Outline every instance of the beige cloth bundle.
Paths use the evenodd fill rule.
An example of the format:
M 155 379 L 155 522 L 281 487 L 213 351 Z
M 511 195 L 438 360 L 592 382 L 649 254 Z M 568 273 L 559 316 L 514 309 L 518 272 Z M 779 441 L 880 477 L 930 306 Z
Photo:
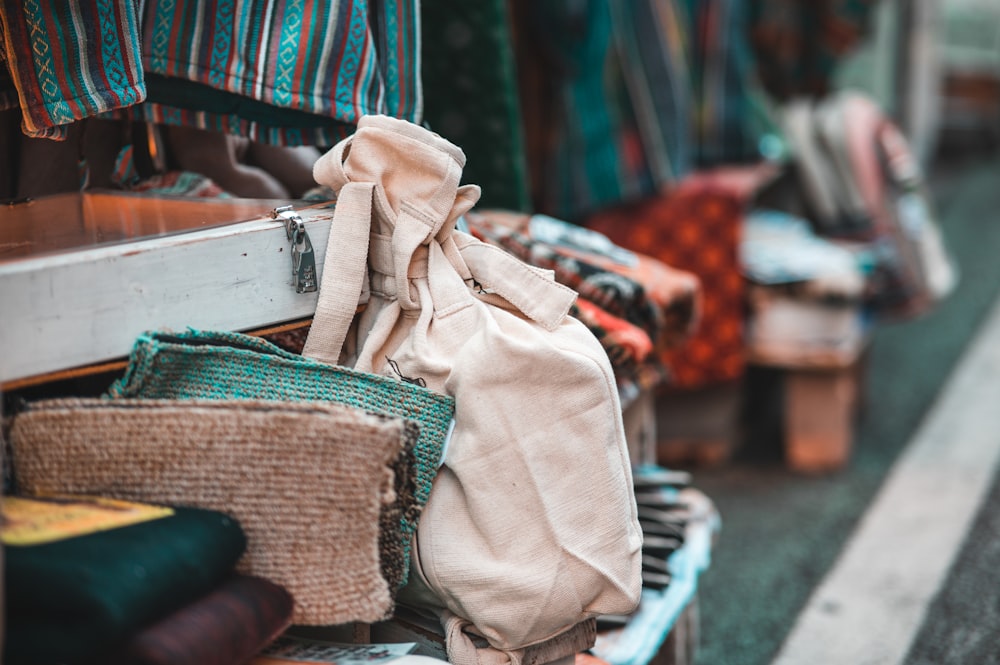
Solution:
M 629 613 L 640 599 L 641 542 L 619 399 L 610 362 L 600 344 L 582 323 L 566 315 L 577 293 L 554 282 L 552 272 L 536 269 L 455 229 L 456 220 L 478 201 L 479 187 L 459 184 L 465 159 L 461 149 L 422 127 L 386 116 L 362 117 L 357 132 L 319 159 L 313 172 L 318 182 L 338 191 L 337 206 L 322 272 L 318 307 L 304 355 L 330 363 L 343 363 L 363 371 L 404 377 L 455 398 L 455 429 L 418 527 L 412 573 L 399 598 L 437 610 L 447 630 L 449 661 L 457 664 L 521 662 L 528 646 L 544 642 L 597 615 Z M 494 650 L 489 659 L 469 635 L 485 636 Z M 368 302 L 364 312 L 355 320 L 358 301 Z
M 239 572 L 264 577 L 286 588 L 295 597 L 294 623 L 320 625 L 382 620 L 393 610 L 390 589 L 380 570 L 379 528 L 381 509 L 394 500 L 392 466 L 405 445 L 404 437 L 413 435 L 403 419 L 373 416 L 348 407 L 318 402 L 59 399 L 37 402 L 14 419 L 11 433 L 16 477 L 20 492 L 92 494 L 137 501 L 202 507 L 230 514 L 243 526 L 249 547 L 238 565 Z

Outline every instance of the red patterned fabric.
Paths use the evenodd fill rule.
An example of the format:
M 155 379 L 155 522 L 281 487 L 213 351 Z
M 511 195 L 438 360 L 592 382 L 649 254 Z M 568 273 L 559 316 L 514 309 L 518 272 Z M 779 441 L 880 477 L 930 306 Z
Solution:
M 672 267 L 692 273 L 700 280 L 702 296 L 700 325 L 691 337 L 678 346 L 660 350 L 661 359 L 670 371 L 669 388 L 692 389 L 733 381 L 741 377 L 744 369 L 743 323 L 744 284 L 739 267 L 739 242 L 748 189 L 733 185 L 723 178 L 699 177 L 690 179 L 673 191 L 638 203 L 599 212 L 586 220 L 586 226 L 605 234 L 618 245 L 650 256 Z
M 653 342 L 645 331 L 623 319 L 616 317 L 599 306 L 579 297 L 575 304 L 577 317 L 586 322 L 590 322 L 604 331 L 607 342 L 621 349 L 624 356 L 634 363 L 643 363 L 653 351 Z

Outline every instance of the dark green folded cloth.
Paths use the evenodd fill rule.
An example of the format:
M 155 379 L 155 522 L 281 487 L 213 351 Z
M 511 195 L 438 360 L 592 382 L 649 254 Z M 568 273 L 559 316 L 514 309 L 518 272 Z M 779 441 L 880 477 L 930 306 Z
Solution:
M 3 661 L 6 665 L 86 664 L 115 648 L 143 627 L 202 597 L 230 576 L 235 565 L 247 546 L 245 536 L 237 521 L 219 512 L 176 507 L 172 515 L 140 523 L 37 545 L 6 545 L 4 579 L 6 625 Z

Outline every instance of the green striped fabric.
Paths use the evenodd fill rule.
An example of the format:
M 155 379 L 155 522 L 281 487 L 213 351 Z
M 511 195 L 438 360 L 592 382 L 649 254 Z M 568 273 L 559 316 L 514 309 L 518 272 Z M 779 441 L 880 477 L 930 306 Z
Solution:
M 527 7 L 519 30 L 526 35 L 518 49 L 531 49 L 549 84 L 552 101 L 544 110 L 553 129 L 543 134 L 544 147 L 529 145 L 532 192 L 540 212 L 577 222 L 598 210 L 651 197 L 679 182 L 694 169 L 760 160 L 759 141 L 769 124 L 760 104 L 761 94 L 747 37 L 748 16 L 742 0 L 638 0 L 632 3 L 609 0 L 521 0 Z M 526 110 L 538 106 L 526 94 Z
M 613 28 L 611 0 L 590 0 L 581 3 L 547 0 L 532 6 L 537 31 L 549 36 L 547 61 L 556 64 L 553 71 L 555 107 L 551 111 L 557 119 L 547 163 L 535 166 L 532 175 L 542 211 L 562 219 L 577 220 L 585 213 L 609 204 L 641 197 L 655 190 L 656 184 L 645 157 L 632 102 L 624 75 L 624 65 Z
M 506 0 L 420 0 L 424 35 L 422 53 L 422 69 L 426 93 L 426 118 L 429 128 L 461 147 L 467 158 L 463 173 L 463 182 L 479 184 L 483 190 L 479 207 L 529 211 L 525 150 L 512 35 Z
M 107 110 L 130 106 L 143 100 L 146 93 L 140 61 L 139 20 L 135 0 L 24 0 L 24 2 L 0 2 L 0 41 L 14 91 L 7 90 L 0 98 L 10 105 L 16 100 L 22 111 L 22 130 L 29 137 L 65 138 L 66 124 Z
M 419 2 L 413 0 L 158 0 L 147 4 L 143 27 L 143 64 L 147 73 L 148 101 L 131 114 L 147 121 L 191 126 L 241 135 L 264 142 L 289 145 L 314 144 L 331 145 L 351 131 L 361 115 L 386 114 L 421 123 L 423 100 L 419 68 Z
M 693 158 L 696 166 L 705 167 L 758 161 L 761 157 L 758 146 L 759 139 L 756 130 L 764 122 L 756 116 L 761 112 L 754 100 L 759 93 L 754 62 L 747 36 L 749 23 L 743 0 L 677 0 L 687 24 L 689 65 L 693 99 L 692 110 Z
M 623 65 L 623 74 L 649 170 L 655 183 L 674 183 L 688 172 L 691 160 L 690 115 L 692 102 L 689 71 L 688 36 L 685 29 L 683 12 L 679 12 L 674 2 L 646 0 L 640 2 L 611 3 L 612 22 Z
M 546 0 L 531 4 L 526 25 L 521 27 L 534 42 L 543 42 L 541 60 L 547 64 L 555 93 L 551 114 L 557 119 L 545 163 L 532 163 L 532 185 L 541 210 L 551 215 L 573 221 L 604 207 L 644 198 L 681 179 L 690 169 L 693 149 L 691 116 L 693 100 L 689 77 L 686 15 L 672 2 L 645 0 L 638 2 Z
M 239 134 L 253 139 L 280 144 L 332 144 L 348 132 L 363 114 L 386 114 L 420 123 L 423 101 L 419 72 L 420 20 L 418 0 L 148 0 L 29 0 L 0 3 L 0 31 L 4 32 L 3 52 L 24 118 L 24 130 L 29 136 L 64 137 L 67 123 L 124 108 L 129 116 L 163 123 L 188 125 Z

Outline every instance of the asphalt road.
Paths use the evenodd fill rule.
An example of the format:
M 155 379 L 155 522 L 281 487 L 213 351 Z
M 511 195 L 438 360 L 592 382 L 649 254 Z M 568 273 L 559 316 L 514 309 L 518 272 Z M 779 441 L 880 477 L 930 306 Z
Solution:
M 696 662 L 705 665 L 766 665 L 775 656 L 815 587 L 828 572 L 895 461 L 911 437 L 1000 291 L 1000 160 L 994 152 L 954 156 L 935 162 L 931 171 L 935 205 L 946 240 L 960 268 L 962 279 L 956 291 L 932 313 L 913 321 L 880 325 L 875 333 L 867 372 L 866 409 L 856 431 L 852 460 L 845 470 L 822 477 L 802 477 L 785 470 L 781 460 L 779 432 L 758 428 L 726 466 L 714 469 L 694 469 L 694 484 L 715 501 L 724 522 L 711 567 L 702 578 L 699 591 L 702 623 L 701 642 Z M 995 483 L 941 592 L 934 601 L 907 658 L 907 665 L 1000 662 L 1000 537 L 1000 488 Z M 760 373 L 748 375 L 748 400 L 758 409 L 772 408 L 774 377 Z

